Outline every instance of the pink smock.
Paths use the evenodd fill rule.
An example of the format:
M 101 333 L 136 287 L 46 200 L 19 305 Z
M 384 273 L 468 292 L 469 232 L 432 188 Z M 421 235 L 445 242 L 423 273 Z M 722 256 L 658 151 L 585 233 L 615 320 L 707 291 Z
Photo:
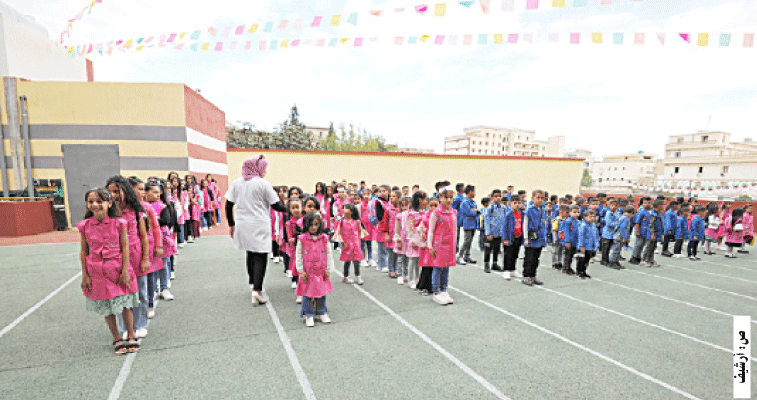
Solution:
M 361 225 L 360 221 L 353 219 L 344 219 L 339 225 L 339 231 L 343 241 L 340 258 L 340 261 L 344 262 L 349 261 L 362 261 L 364 258 L 361 248 L 360 239 Z
M 431 237 L 431 241 L 437 257 L 432 257 L 431 262 L 433 267 L 451 267 L 456 265 L 456 210 L 450 208 L 446 211 L 440 206 L 432 213 L 436 215 L 436 223 L 433 232 L 428 232 Z
M 91 280 L 93 287 L 83 295 L 92 300 L 105 300 L 137 292 L 138 288 L 136 276 L 130 266 L 128 269 L 130 278 L 128 287 L 121 286 L 117 283 L 121 274 L 122 268 L 123 255 L 120 246 L 120 232 L 127 229 L 127 222 L 120 218 L 111 218 L 106 216 L 102 221 L 98 221 L 94 216 L 79 222 L 76 226 L 87 242 L 89 252 L 85 261 L 87 273 Z
M 308 233 L 299 236 L 298 240 L 302 249 L 302 263 L 303 271 L 307 273 L 307 280 L 299 279 L 295 294 L 298 296 L 305 296 L 311 298 L 319 298 L 324 296 L 333 291 L 333 287 L 329 279 L 325 279 L 324 275 L 327 269 L 327 247 L 329 243 L 328 235 L 322 234 L 314 237 Z

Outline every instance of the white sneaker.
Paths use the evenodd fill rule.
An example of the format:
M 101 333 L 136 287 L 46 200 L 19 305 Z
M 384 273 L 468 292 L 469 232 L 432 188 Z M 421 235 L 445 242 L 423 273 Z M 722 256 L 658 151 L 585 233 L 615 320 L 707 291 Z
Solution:
M 302 296 L 297 296 L 296 300 L 296 304 L 301 304 L 303 300 Z
M 148 332 L 146 328 L 142 328 L 135 331 L 135 336 L 138 340 L 140 338 L 144 338 L 147 336 Z
M 289 278 L 293 277 L 292 276 L 292 272 L 291 270 L 287 270 L 286 272 L 286 276 Z
M 682 254 L 674 254 L 673 257 L 676 258 L 681 258 L 683 257 Z
M 447 302 L 447 304 L 453 304 L 453 300 L 449 294 L 448 292 L 441 292 L 441 293 L 445 298 Z
M 467 264 L 465 260 L 462 258 L 458 258 L 457 263 L 458 264 L 462 265 L 466 265 Z
M 433 301 L 441 305 L 445 305 L 447 304 L 447 300 L 446 299 L 441 292 L 437 294 L 434 294 L 432 297 Z
M 360 267 L 364 268 L 368 266 L 368 262 L 366 260 L 362 260 L 360 263 Z
M 600 260 L 600 258 L 598 257 L 594 257 L 590 260 L 593 262 L 599 262 Z
M 274 258 L 273 254 L 271 252 L 269 255 L 269 259 L 273 260 Z
M 179 248 L 184 248 L 185 246 L 185 244 L 183 243 L 181 243 L 176 246 Z
M 324 315 L 316 316 L 316 318 L 319 318 L 321 322 L 326 324 L 331 323 L 331 319 L 330 318 L 327 314 L 322 314 Z
M 166 282 L 166 284 L 168 289 L 170 289 L 172 285 L 171 282 L 170 278 L 168 282 Z
M 417 286 L 416 282 L 414 281 L 412 282 L 407 286 L 411 289 L 415 290 Z
M 170 280 L 175 280 L 175 273 L 172 271 L 171 273 Z
M 292 282 L 291 287 L 292 289 L 296 289 L 297 287 L 297 282 Z
M 155 314 L 155 311 L 154 310 L 150 311 L 148 309 L 148 313 L 147 315 L 148 319 L 150 319 L 154 318 Z
M 376 267 L 376 271 L 380 272 L 382 271 L 381 267 L 377 266 Z
M 511 271 L 505 271 L 502 273 L 502 277 L 506 280 L 510 280 L 511 278 Z
M 364 283 L 364 282 L 360 276 L 356 276 L 356 278 L 355 282 L 359 285 L 363 285 Z
M 354 283 L 352 279 L 346 276 L 345 276 L 342 281 L 343 283 L 350 284 Z
M 385 267 L 381 269 L 380 272 L 388 273 L 389 271 L 388 267 Z
M 650 263 L 648 262 L 643 261 L 639 263 L 639 266 L 643 266 L 648 267 L 650 266 Z
M 511 273 L 511 277 L 514 278 L 523 278 L 523 276 L 516 270 L 510 271 Z
M 373 267 L 377 267 L 377 262 L 374 260 L 369 260 L 369 265 Z
M 314 327 L 315 324 L 314 319 L 313 317 L 306 317 L 305 322 L 306 326 L 309 327 Z
M 168 290 L 164 290 L 160 292 L 159 297 L 163 299 L 169 301 L 174 299 L 174 297 Z
M 404 280 L 402 276 L 399 276 L 397 279 L 397 281 L 398 285 L 402 285 L 404 284 Z

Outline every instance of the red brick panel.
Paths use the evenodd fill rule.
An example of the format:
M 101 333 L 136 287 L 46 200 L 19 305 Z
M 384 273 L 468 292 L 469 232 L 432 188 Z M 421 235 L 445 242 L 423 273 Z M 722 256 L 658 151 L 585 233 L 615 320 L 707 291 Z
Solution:
M 195 91 L 185 86 L 185 100 L 186 126 L 197 131 L 222 141 L 226 143 L 225 118 L 225 113 Z
M 227 160 L 226 152 L 222 152 L 214 150 L 195 144 L 191 143 L 187 143 L 188 147 L 188 156 L 192 158 L 215 162 L 223 164 L 226 164 Z

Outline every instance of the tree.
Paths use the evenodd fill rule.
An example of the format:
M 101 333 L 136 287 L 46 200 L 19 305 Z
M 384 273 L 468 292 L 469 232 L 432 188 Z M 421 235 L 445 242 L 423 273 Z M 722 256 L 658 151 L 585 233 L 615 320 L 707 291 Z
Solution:
M 585 168 L 583 172 L 583 175 L 581 181 L 581 186 L 584 187 L 591 187 L 593 183 L 593 180 L 587 168 Z

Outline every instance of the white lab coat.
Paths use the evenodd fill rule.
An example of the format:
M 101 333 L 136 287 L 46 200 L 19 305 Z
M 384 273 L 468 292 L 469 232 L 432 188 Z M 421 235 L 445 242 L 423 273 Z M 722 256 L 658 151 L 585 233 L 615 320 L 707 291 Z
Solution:
M 233 244 L 236 249 L 260 253 L 272 253 L 272 238 L 270 212 L 270 206 L 278 202 L 279 198 L 270 183 L 259 177 L 255 177 L 247 181 L 240 177 L 233 182 L 226 193 L 225 198 L 236 204 L 234 215 L 236 225 L 233 240 Z

